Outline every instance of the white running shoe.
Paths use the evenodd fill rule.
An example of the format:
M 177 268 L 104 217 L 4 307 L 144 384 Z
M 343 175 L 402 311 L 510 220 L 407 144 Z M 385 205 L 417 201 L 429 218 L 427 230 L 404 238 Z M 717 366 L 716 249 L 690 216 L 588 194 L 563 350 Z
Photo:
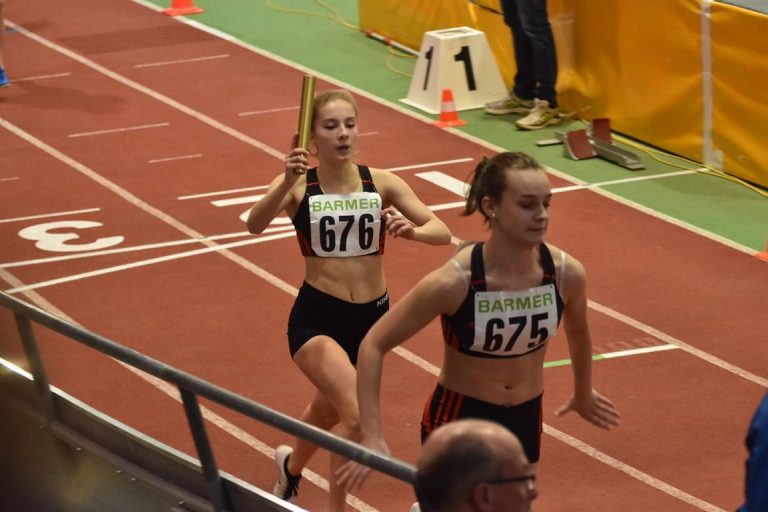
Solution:
M 529 130 L 537 130 L 549 126 L 559 124 L 564 120 L 564 116 L 560 111 L 555 108 L 551 108 L 547 100 L 533 99 L 534 107 L 530 111 L 528 115 L 514 122 L 518 128 Z
M 293 451 L 292 447 L 285 445 L 280 445 L 275 451 L 275 462 L 278 472 L 278 479 L 273 489 L 272 494 L 286 501 L 292 502 L 294 497 L 298 495 L 298 487 L 302 477 L 301 475 L 295 476 L 290 474 L 287 468 L 288 460 Z
M 485 104 L 484 107 L 485 112 L 495 115 L 516 114 L 527 114 L 534 106 L 534 102 L 531 100 L 525 100 L 515 95 L 511 90 L 506 98 Z

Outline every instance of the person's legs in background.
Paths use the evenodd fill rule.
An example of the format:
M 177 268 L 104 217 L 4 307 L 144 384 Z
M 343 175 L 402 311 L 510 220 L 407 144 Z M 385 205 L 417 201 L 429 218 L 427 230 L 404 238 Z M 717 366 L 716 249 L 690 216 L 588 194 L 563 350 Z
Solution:
M 532 76 L 525 76 L 531 82 L 526 82 L 526 87 L 530 87 L 529 83 L 533 83 L 533 92 L 534 104 L 527 116 L 516 121 L 516 125 L 521 129 L 534 130 L 560 123 L 563 119 L 562 113 L 559 112 L 555 85 L 558 73 L 557 58 L 554 38 L 548 16 L 546 0 L 509 0 L 516 5 L 515 13 L 516 17 L 514 30 L 522 34 L 520 38 L 529 46 L 526 57 L 531 59 L 530 67 L 527 71 Z M 527 94 L 527 90 L 521 89 L 519 94 Z M 518 55 L 516 49 L 516 59 L 527 58 Z
M 513 84 L 506 98 L 486 104 L 485 111 L 491 114 L 501 115 L 508 114 L 528 114 L 534 105 L 532 100 L 535 98 L 536 84 L 533 47 L 529 38 L 522 26 L 518 10 L 518 0 L 500 0 L 505 23 L 510 29 L 512 37 L 512 44 L 515 57 L 516 71 Z M 529 0 L 523 0 L 523 4 Z M 530 0 L 536 2 L 540 0 Z
M 514 36 L 515 52 L 518 65 L 518 74 L 516 78 L 516 88 L 520 87 L 518 95 L 525 98 L 534 98 L 548 101 L 550 107 L 554 108 L 558 106 L 555 87 L 558 71 L 555 44 L 547 10 L 547 0 L 514 0 L 507 2 L 515 5 L 513 34 L 519 32 L 520 36 Z M 520 51 L 516 48 L 525 45 Z

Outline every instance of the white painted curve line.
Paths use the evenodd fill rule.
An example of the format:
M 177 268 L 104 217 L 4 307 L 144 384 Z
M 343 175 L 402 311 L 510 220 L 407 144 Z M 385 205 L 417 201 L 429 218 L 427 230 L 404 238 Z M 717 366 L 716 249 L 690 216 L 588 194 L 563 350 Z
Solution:
M 369 131 L 371 132 L 366 132 L 358 133 L 358 137 L 365 137 L 377 135 L 381 132 L 375 131 Z
M 16 30 L 21 34 L 58 53 L 59 53 L 112 79 L 144 94 L 172 108 L 176 109 L 209 126 L 231 136 L 240 141 L 257 148 L 272 156 L 281 160 L 284 158 L 284 153 L 244 134 L 210 117 L 152 89 L 127 78 L 91 60 L 27 30 L 6 19 L 6 25 Z
M 201 158 L 204 155 L 200 154 L 191 154 L 187 155 L 172 157 L 149 160 L 148 162 L 149 164 L 162 163 L 172 161 Z
M 90 213 L 97 212 L 101 210 L 100 208 L 91 208 L 89 209 L 85 209 L 69 211 L 49 213 L 15 218 L 4 219 L 0 219 L 0 223 L 7 223 L 40 219 L 65 216 L 74 215 L 85 213 Z
M 2 182 L 15 181 L 21 179 L 18 177 L 6 177 L 4 178 L 0 178 L 0 182 Z
M 592 309 L 652 336 L 668 344 L 674 345 L 687 352 L 724 370 L 763 387 L 768 387 L 768 379 L 761 377 L 721 359 L 650 326 L 621 313 L 593 301 L 589 300 L 588 305 Z
M 600 451 L 576 438 L 558 430 L 545 423 L 543 427 L 545 433 L 578 450 L 585 454 L 654 488 L 703 511 L 712 512 L 726 512 L 725 510 L 689 494 L 665 482 L 655 478 L 650 475 L 624 463 Z
M 184 59 L 168 61 L 149 63 L 141 64 L 134 65 L 134 68 L 142 68 L 162 66 L 187 63 L 192 63 L 211 60 L 228 58 L 230 54 L 221 54 L 212 56 Z
M 98 135 L 124 132 L 141 130 L 153 128 L 169 126 L 171 124 L 165 121 L 164 123 L 160 123 L 127 127 L 118 128 L 87 132 L 69 134 L 68 137 L 73 138 L 84 137 Z
M 288 107 L 276 108 L 254 111 L 247 111 L 236 114 L 241 117 L 245 116 L 258 115 L 270 113 L 284 112 L 287 111 L 299 110 L 301 106 L 292 106 Z

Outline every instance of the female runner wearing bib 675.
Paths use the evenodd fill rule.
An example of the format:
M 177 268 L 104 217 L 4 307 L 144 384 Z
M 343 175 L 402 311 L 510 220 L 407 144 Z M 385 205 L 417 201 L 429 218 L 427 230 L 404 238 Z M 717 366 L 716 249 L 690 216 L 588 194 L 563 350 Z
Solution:
M 427 275 L 369 331 L 360 348 L 358 368 L 358 395 L 363 444 L 379 452 L 390 453 L 381 435 L 379 396 L 383 356 L 440 315 L 444 340 L 443 363 L 436 387 L 428 399 L 422 419 L 422 441 L 441 424 L 461 418 L 482 418 L 503 424 L 519 438 L 531 463 L 538 462 L 542 427 L 543 365 L 548 342 L 555 335 L 562 316 L 573 365 L 574 394 L 570 401 L 558 410 L 559 415 L 572 409 L 592 424 L 607 429 L 618 424 L 618 414 L 613 404 L 591 388 L 591 339 L 587 318 L 586 276 L 582 264 L 559 249 L 543 242 L 549 222 L 549 207 L 552 194 L 546 173 L 540 164 L 524 153 L 501 153 L 477 165 L 467 199 L 465 216 L 479 210 L 491 229 L 488 241 L 465 245 L 446 264 Z M 340 472 L 348 487 L 361 484 L 368 471 L 352 462 Z
M 358 133 L 356 104 L 349 92 L 334 90 L 317 94 L 313 104 L 311 142 L 316 148 L 317 167 L 309 168 L 308 151 L 296 147 L 286 156 L 284 173 L 273 180 L 264 198 L 253 206 L 247 221 L 249 231 L 260 234 L 282 210 L 293 220 L 305 265 L 305 279 L 290 315 L 288 331 L 290 352 L 295 363 L 317 389 L 315 396 L 301 417 L 302 421 L 329 430 L 338 424 L 337 434 L 349 439 L 359 440 L 359 416 L 355 390 L 357 354 L 359 345 L 368 329 L 388 310 L 389 304 L 382 260 L 386 235 L 436 245 L 449 244 L 451 232 L 417 197 L 403 180 L 389 172 L 353 163 Z M 302 469 L 316 450 L 316 446 L 297 438 L 293 447 L 277 447 L 275 459 L 279 472 L 274 494 L 289 501 L 296 495 Z M 344 511 L 345 493 L 332 477 L 327 511 Z M 331 475 L 341 462 L 337 456 L 331 456 Z

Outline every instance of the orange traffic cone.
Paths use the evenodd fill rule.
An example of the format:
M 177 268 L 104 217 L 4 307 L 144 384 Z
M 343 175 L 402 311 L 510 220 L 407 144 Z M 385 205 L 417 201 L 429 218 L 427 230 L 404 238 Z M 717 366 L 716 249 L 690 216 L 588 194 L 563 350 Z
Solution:
M 462 126 L 467 124 L 467 122 L 459 119 L 454 103 L 451 88 L 446 88 L 442 90 L 441 110 L 439 120 L 432 123 L 439 127 L 445 127 Z
M 757 252 L 756 257 L 765 261 L 768 262 L 768 240 L 766 243 L 766 247 L 765 252 L 758 253 Z
M 174 16 L 185 15 L 202 13 L 205 11 L 194 4 L 194 0 L 172 0 L 171 7 L 162 11 L 165 15 Z

